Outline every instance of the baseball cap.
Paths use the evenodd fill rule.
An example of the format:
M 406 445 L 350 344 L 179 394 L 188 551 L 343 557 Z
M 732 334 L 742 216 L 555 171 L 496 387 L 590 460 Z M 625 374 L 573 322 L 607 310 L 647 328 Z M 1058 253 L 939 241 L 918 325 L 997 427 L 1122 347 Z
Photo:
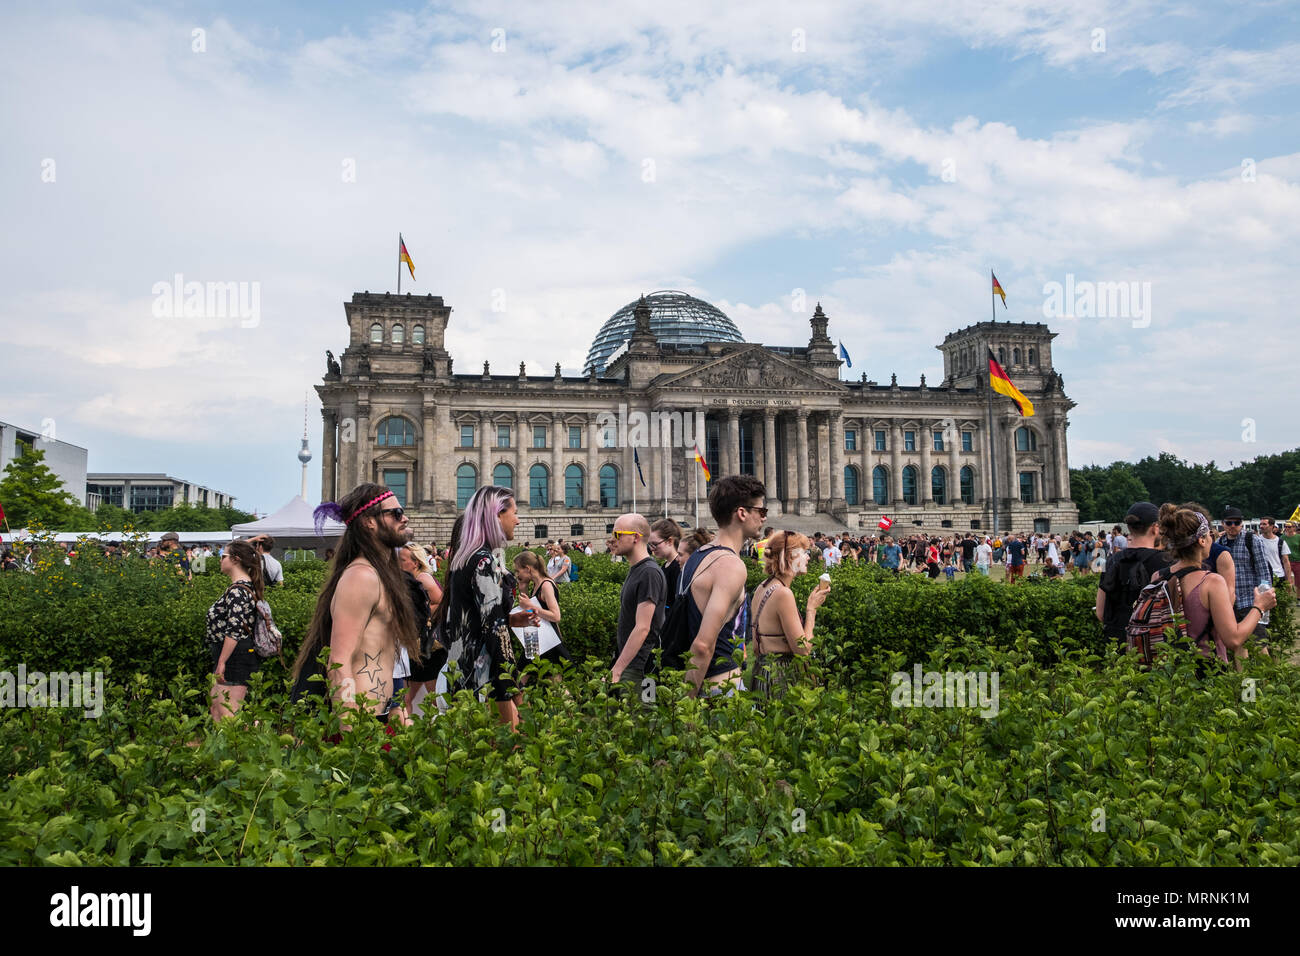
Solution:
M 1233 506 L 1229 506 L 1225 508 L 1222 517 L 1225 519 L 1230 518 L 1243 519 L 1243 514 L 1241 510 Z
M 1158 508 L 1150 502 L 1140 501 L 1131 505 L 1126 514 L 1126 523 L 1130 517 L 1137 519 L 1136 523 L 1142 525 L 1150 525 L 1157 522 L 1159 514 Z

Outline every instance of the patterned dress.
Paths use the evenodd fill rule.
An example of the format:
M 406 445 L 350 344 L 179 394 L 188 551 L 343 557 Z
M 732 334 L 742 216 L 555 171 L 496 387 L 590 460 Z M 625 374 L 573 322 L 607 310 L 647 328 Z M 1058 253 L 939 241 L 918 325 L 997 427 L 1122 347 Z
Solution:
M 464 566 L 452 572 L 447 591 L 448 606 L 446 624 L 448 657 L 457 667 L 456 690 L 467 689 L 477 692 L 491 685 L 493 700 L 500 702 L 511 699 L 516 685 L 514 671 L 517 661 L 512 634 L 508 625 L 508 617 L 515 600 L 516 581 L 489 549 L 483 548 L 474 554 Z

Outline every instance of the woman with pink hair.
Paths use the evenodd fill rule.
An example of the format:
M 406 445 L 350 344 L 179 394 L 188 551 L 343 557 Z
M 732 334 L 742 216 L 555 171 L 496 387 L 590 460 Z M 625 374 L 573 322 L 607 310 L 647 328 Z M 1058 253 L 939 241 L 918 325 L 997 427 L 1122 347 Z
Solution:
M 510 613 L 515 601 L 516 580 L 504 563 L 505 542 L 512 540 L 519 520 L 514 495 L 508 488 L 486 485 L 475 492 L 465 508 L 461 540 L 450 561 L 448 583 L 445 594 L 447 605 L 445 628 L 449 660 L 456 664 L 455 690 L 468 689 L 477 693 L 490 687 L 501 721 L 517 729 L 520 697 L 515 671 L 518 665 L 510 626 L 537 626 L 538 616 L 535 610 Z

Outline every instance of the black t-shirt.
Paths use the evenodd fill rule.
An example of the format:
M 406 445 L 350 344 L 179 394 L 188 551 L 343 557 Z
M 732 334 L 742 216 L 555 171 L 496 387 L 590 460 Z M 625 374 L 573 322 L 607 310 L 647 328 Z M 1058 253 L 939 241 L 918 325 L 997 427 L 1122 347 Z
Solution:
M 643 672 L 658 641 L 663 626 L 666 583 L 664 572 L 653 558 L 647 557 L 631 568 L 622 588 L 616 639 L 616 659 L 622 652 L 636 624 L 638 606 L 643 603 L 653 603 L 655 607 L 650 630 L 636 656 L 629 664 L 629 668 Z
M 976 547 L 976 542 L 971 538 L 965 538 L 961 543 L 961 551 L 964 560 L 969 561 L 973 560 Z
M 664 573 L 666 586 L 664 604 L 666 613 L 672 606 L 680 577 L 681 565 L 674 558 L 661 568 Z
M 1018 566 L 1024 564 L 1025 557 L 1027 549 L 1025 544 L 1018 540 L 1013 540 L 1007 544 L 1007 550 L 1011 559 L 1010 563 L 1014 566 Z
M 1129 547 L 1120 551 L 1116 557 L 1108 562 L 1098 587 L 1107 594 L 1104 629 L 1111 636 L 1121 636 L 1123 626 L 1120 621 L 1127 623 L 1128 616 L 1145 583 L 1158 571 L 1169 566 L 1170 561 L 1164 552 L 1153 548 Z

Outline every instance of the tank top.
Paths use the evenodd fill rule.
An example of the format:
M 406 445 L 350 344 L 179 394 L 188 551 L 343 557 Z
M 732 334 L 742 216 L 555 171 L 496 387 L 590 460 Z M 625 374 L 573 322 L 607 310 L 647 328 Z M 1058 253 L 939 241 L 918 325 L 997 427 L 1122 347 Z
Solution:
M 1192 637 L 1203 656 L 1216 656 L 1224 663 L 1228 662 L 1226 647 L 1217 638 L 1213 631 L 1210 610 L 1202 604 L 1199 594 L 1200 589 L 1210 575 L 1206 572 L 1191 591 L 1186 593 L 1183 599 L 1183 611 L 1186 617 L 1188 634 Z
M 688 632 L 693 636 L 698 634 L 702 621 L 702 613 L 695 603 L 691 589 L 694 575 L 704 557 L 719 551 L 735 552 L 724 546 L 716 545 L 693 553 L 682 570 L 678 591 L 687 599 L 687 618 Z M 706 679 L 735 670 L 737 665 L 734 659 L 739 643 L 735 636 L 735 617 L 730 615 L 724 622 L 718 633 L 713 656 L 705 673 Z

